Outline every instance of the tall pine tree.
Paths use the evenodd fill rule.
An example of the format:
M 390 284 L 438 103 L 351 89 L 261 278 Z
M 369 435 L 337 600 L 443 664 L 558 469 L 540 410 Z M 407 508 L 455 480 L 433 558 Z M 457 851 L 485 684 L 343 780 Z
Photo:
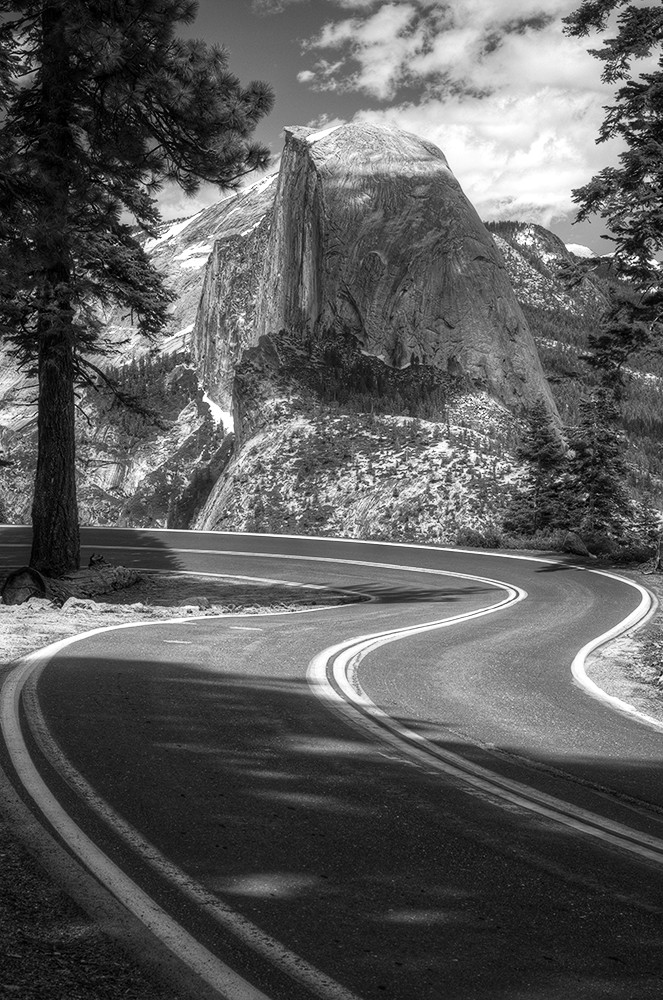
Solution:
M 661 350 L 660 338 L 663 331 L 663 292 L 659 260 L 663 252 L 663 5 L 621 0 L 583 0 L 577 10 L 565 19 L 567 34 L 579 37 L 602 35 L 600 47 L 588 50 L 603 64 L 602 82 L 616 87 L 613 103 L 608 107 L 596 141 L 618 140 L 622 147 L 618 166 L 604 168 L 583 187 L 573 192 L 581 220 L 598 213 L 608 224 L 615 250 L 613 260 L 618 281 L 611 290 L 609 304 L 597 332 L 590 337 L 587 359 L 600 379 L 593 398 L 584 402 L 576 438 L 576 477 L 586 491 L 585 528 L 618 534 L 631 505 L 625 487 L 624 443 L 616 428 L 617 408 L 623 394 L 623 369 L 630 356 L 648 345 Z
M 79 565 L 79 535 L 76 497 L 74 420 L 77 388 L 91 382 L 96 372 L 95 355 L 104 350 L 97 306 L 115 301 L 136 316 L 141 333 L 153 337 L 165 323 L 170 295 L 136 239 L 135 223 L 150 235 L 159 221 L 155 195 L 166 179 L 194 194 L 202 180 L 233 189 L 244 174 L 267 165 L 268 151 L 251 138 L 258 121 L 271 109 L 273 97 L 267 84 L 255 82 L 243 87 L 229 69 L 225 50 L 176 37 L 176 26 L 194 21 L 198 3 L 187 0 L 0 0 L 0 251 L 0 336 L 13 345 L 20 364 L 38 379 L 38 455 L 32 512 L 33 538 L 31 565 L 49 575 L 59 575 Z
M 566 512 L 563 491 L 560 485 L 563 477 L 566 448 L 545 404 L 540 399 L 530 409 L 527 415 L 527 422 L 522 438 L 516 451 L 516 458 L 525 465 L 524 490 L 518 497 L 516 506 L 508 519 L 508 528 L 528 535 L 559 526 L 564 520 Z
M 633 515 L 632 503 L 626 485 L 627 476 L 624 441 L 618 427 L 618 411 L 611 388 L 599 384 L 593 391 L 592 395 L 580 402 L 580 423 L 569 434 L 570 453 L 569 476 L 571 492 L 578 502 L 578 526 L 581 532 L 605 535 L 617 541 L 624 537 L 626 527 Z
M 599 334 L 600 342 L 595 345 L 609 363 L 619 365 L 622 359 L 663 332 L 663 290 L 661 286 L 661 270 L 655 261 L 663 252 L 663 6 L 660 2 L 648 5 L 620 0 L 583 0 L 579 8 L 565 19 L 566 33 L 580 37 L 609 32 L 599 48 L 588 50 L 603 64 L 602 81 L 617 86 L 613 105 L 607 107 L 597 141 L 619 140 L 623 148 L 619 158 L 619 166 L 604 168 L 583 187 L 572 192 L 579 207 L 578 220 L 597 213 L 608 222 L 615 251 L 614 262 L 617 273 L 627 283 L 627 287 L 614 289 L 612 301 Z M 642 60 L 647 60 L 647 71 L 641 73 Z

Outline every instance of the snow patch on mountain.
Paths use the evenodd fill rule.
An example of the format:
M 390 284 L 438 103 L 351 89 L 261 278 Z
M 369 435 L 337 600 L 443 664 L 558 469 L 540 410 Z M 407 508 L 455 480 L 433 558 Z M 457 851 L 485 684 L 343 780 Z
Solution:
M 205 390 L 202 397 L 203 401 L 209 408 L 213 419 L 216 425 L 222 427 L 225 433 L 231 433 L 234 429 L 234 424 L 232 414 L 228 410 L 223 410 L 208 394 Z
M 311 145 L 321 139 L 331 134 L 344 124 L 344 122 L 340 122 L 324 129 L 322 129 L 309 135 L 306 140 L 309 145 Z
M 169 240 L 177 236 L 199 216 L 204 210 L 183 220 L 178 221 L 172 224 L 164 234 L 156 238 L 152 238 L 147 240 L 144 248 L 147 253 L 153 252 L 156 247 Z
M 573 243 L 565 244 L 566 249 L 576 257 L 587 258 L 594 258 L 598 255 L 590 248 L 584 245 Z
M 188 336 L 191 332 L 194 324 L 190 324 L 158 343 L 158 353 L 168 355 L 184 351 L 188 345 Z
M 187 270 L 197 270 L 205 266 L 209 260 L 208 255 L 204 255 L 206 256 L 194 257 L 185 260 L 181 262 L 181 268 Z

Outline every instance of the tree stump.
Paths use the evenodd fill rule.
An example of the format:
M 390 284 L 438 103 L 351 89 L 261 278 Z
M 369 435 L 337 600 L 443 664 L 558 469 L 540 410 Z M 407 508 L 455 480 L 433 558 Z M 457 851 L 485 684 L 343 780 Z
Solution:
M 70 597 L 84 598 L 95 597 L 129 587 L 138 582 L 141 577 L 136 570 L 120 566 L 114 566 L 104 563 L 95 563 L 87 568 L 70 573 L 56 579 L 45 577 L 30 567 L 22 567 L 9 575 L 2 588 L 1 595 L 3 604 L 21 604 L 35 596 L 49 598 L 62 606 Z
M 18 569 L 8 575 L 2 587 L 1 594 L 2 602 L 6 605 L 19 605 L 33 597 L 47 597 L 47 584 L 45 579 L 38 571 L 26 566 Z

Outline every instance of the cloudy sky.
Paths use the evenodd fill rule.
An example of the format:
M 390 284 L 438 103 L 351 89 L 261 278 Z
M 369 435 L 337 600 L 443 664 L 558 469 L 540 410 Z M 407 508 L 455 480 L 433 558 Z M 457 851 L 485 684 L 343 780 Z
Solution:
M 611 246 L 599 237 L 604 230 L 602 222 L 570 228 L 574 213 L 571 191 L 616 157 L 617 148 L 595 142 L 605 105 L 612 97 L 600 82 L 601 63 L 585 51 L 597 41 L 566 38 L 560 20 L 580 4 L 575 0 L 201 0 L 197 22 L 183 33 L 225 44 L 230 53 L 230 68 L 245 82 L 255 78 L 270 81 L 276 93 L 275 109 L 256 134 L 279 156 L 283 126 L 289 124 L 321 125 L 354 120 L 392 123 L 433 140 L 443 151 L 464 190 L 484 219 L 534 220 L 556 231 L 567 242 L 583 243 L 605 253 Z M 205 189 L 193 202 L 172 191 L 165 192 L 162 208 L 165 218 L 188 214 L 218 198 L 218 192 Z

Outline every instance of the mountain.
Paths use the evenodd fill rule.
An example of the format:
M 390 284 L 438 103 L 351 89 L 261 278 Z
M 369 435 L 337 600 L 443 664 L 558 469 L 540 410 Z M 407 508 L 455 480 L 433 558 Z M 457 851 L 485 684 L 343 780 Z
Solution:
M 194 355 L 213 396 L 224 410 L 232 405 L 233 374 L 247 349 L 255 348 L 264 336 L 306 331 L 313 341 L 351 335 L 361 352 L 394 370 L 424 364 L 451 381 L 462 380 L 517 412 L 541 397 L 554 410 L 529 330 L 511 288 L 501 256 L 437 147 L 411 134 L 384 126 L 350 124 L 317 132 L 304 128 L 286 128 L 286 140 L 272 209 L 243 233 L 219 239 L 207 275 L 193 335 Z
M 563 423 L 570 427 L 578 423 L 580 401 L 595 382 L 595 375 L 583 360 L 590 334 L 597 330 L 601 315 L 607 304 L 607 294 L 611 283 L 615 280 L 612 256 L 584 256 L 574 253 L 553 234 L 540 226 L 519 222 L 492 222 L 486 224 L 503 255 L 510 279 L 534 337 L 543 368 L 551 388 Z M 660 505 L 663 490 L 663 361 L 657 353 L 647 349 L 633 357 L 624 373 L 625 391 L 621 407 L 621 423 L 627 445 L 629 484 L 636 492 L 652 494 Z
M 510 284 L 502 256 L 460 188 L 440 150 L 416 136 L 391 128 L 353 125 L 317 132 L 301 128 L 288 129 L 272 211 L 239 238 L 218 240 L 208 271 L 193 335 L 194 356 L 210 394 L 225 411 L 232 406 L 239 449 L 194 525 L 205 529 L 280 530 L 452 540 L 466 530 L 489 532 L 497 525 L 518 473 L 511 449 L 518 437 L 517 416 L 541 399 L 555 422 L 558 418 L 527 323 Z
M 590 248 L 584 245 L 572 243 L 570 244 L 565 244 L 566 249 L 574 256 L 582 258 L 593 258 L 599 256 Z
M 514 456 L 527 410 L 541 400 L 554 427 L 577 420 L 580 387 L 591 379 L 581 355 L 606 301 L 610 260 L 577 255 L 541 226 L 515 222 L 482 224 L 436 146 L 396 129 L 355 124 L 330 130 L 288 129 L 280 170 L 192 217 L 164 224 L 145 246 L 177 295 L 168 327 L 156 348 L 140 340 L 130 318 L 112 310 L 105 318 L 109 338 L 121 345 L 113 370 L 123 389 L 140 395 L 155 417 L 129 413 L 101 391 L 86 393 L 79 425 L 81 515 L 84 522 L 314 533 L 497 545 L 505 512 L 519 499 L 524 469 Z M 12 465 L 0 469 L 0 512 L 7 520 L 27 520 L 35 438 L 31 388 L 0 355 L 0 443 Z M 663 415 L 657 374 L 635 369 L 627 419 L 634 486 L 648 486 L 663 472 L 656 438 Z

